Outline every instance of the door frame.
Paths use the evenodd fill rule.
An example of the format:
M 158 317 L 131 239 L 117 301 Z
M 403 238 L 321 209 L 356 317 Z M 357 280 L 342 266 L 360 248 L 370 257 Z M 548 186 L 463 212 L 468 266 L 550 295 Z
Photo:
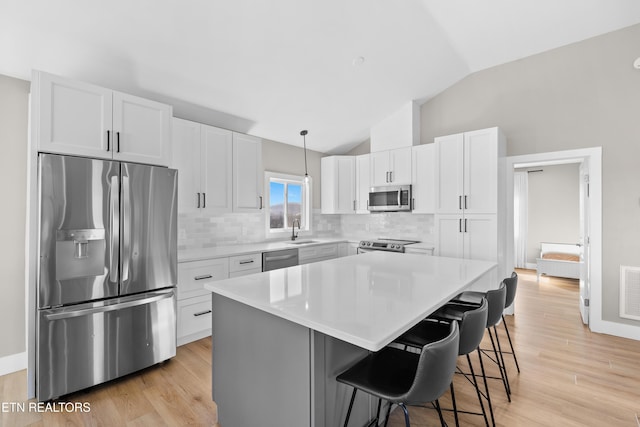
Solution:
M 588 268 L 590 273 L 589 318 L 589 328 L 595 332 L 602 332 L 617 335 L 619 334 L 612 332 L 609 323 L 602 320 L 602 147 L 589 148 L 512 156 L 506 158 L 506 174 L 507 228 L 505 245 L 506 249 L 506 271 L 512 271 L 514 267 L 515 246 L 514 241 L 514 170 L 516 165 L 535 163 L 582 163 L 587 160 L 590 190 L 590 195 L 588 204 L 590 220 L 589 231 L 591 253 Z

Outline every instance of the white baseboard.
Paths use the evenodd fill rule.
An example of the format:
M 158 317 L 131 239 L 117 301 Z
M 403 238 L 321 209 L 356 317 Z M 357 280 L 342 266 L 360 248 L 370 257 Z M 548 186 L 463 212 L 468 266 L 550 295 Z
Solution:
M 631 325 L 608 321 L 603 321 L 597 322 L 590 322 L 590 328 L 592 332 L 602 333 L 619 337 L 636 340 L 640 340 L 640 327 Z
M 27 356 L 26 352 L 22 352 L 24 353 L 20 353 L 2 357 L 0 359 L 0 376 L 6 375 L 15 372 L 22 370 L 27 368 Z

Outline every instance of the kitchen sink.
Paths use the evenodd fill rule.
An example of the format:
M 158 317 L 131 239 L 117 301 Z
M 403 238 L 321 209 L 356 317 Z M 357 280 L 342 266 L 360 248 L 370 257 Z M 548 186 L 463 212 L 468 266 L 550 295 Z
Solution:
M 299 240 L 295 241 L 291 241 L 286 243 L 293 245 L 296 245 L 305 244 L 318 242 L 315 240 Z

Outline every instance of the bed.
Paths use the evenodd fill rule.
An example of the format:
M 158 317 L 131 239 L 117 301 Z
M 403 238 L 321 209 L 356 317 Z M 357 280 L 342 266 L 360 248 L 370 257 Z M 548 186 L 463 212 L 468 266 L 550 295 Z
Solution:
M 537 280 L 539 281 L 541 275 L 579 279 L 582 262 L 580 260 L 582 249 L 581 245 L 577 244 L 555 243 L 541 242 L 541 253 L 540 258 L 537 258 Z

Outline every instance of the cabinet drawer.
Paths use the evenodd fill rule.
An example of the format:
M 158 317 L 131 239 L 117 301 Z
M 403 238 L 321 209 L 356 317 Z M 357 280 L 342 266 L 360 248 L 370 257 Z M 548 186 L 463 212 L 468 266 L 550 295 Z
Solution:
M 215 259 L 199 261 L 186 262 L 178 264 L 178 300 L 207 294 L 210 292 L 205 290 L 204 286 L 207 282 L 229 278 L 229 262 L 228 258 Z
M 198 334 L 195 339 L 210 335 L 212 326 L 211 301 L 210 294 L 199 297 L 191 298 L 178 301 L 177 307 L 178 309 L 177 319 L 178 337 L 178 342 L 182 344 L 186 342 L 184 338 L 194 334 Z
M 229 272 L 237 272 L 249 270 L 256 269 L 262 270 L 262 253 L 255 253 L 251 254 L 229 257 Z
M 303 248 L 299 248 L 299 260 L 300 264 L 322 260 L 334 258 L 338 257 L 338 244 L 328 244 L 326 245 L 320 245 Z

